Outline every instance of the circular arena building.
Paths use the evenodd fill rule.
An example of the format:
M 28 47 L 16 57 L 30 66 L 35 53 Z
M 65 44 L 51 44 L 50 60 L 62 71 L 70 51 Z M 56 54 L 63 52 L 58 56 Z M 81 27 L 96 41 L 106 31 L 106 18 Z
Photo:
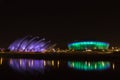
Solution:
M 95 50 L 107 50 L 109 47 L 109 43 L 96 41 L 83 41 L 79 42 L 75 42 L 68 44 L 69 51 L 70 50 L 88 50 L 86 49 Z

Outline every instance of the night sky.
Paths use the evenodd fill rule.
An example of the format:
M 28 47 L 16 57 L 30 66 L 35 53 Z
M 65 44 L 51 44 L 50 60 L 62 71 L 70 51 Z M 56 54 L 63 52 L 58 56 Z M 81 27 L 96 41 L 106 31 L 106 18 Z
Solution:
M 34 0 L 32 1 L 20 0 L 14 1 L 16 0 L 10 1 L 12 0 L 1 0 L 0 3 L 0 47 L 8 48 L 6 47 L 8 47 L 10 43 L 19 38 L 23 37 L 27 35 L 39 35 L 58 44 L 58 46 L 62 47 L 67 47 L 67 44 L 74 41 L 93 40 L 103 41 L 108 42 L 113 46 L 120 46 L 120 35 L 119 37 L 120 31 L 120 9 L 117 3 L 115 4 L 112 2 L 93 2 L 89 1 L 79 2 L 61 2 L 43 1 L 39 2 Z

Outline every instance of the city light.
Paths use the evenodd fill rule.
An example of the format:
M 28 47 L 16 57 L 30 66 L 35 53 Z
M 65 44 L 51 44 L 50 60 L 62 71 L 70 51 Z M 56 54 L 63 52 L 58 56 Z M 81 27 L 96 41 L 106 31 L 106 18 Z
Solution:
M 10 51 L 19 52 L 46 52 L 44 51 L 49 50 L 53 48 L 54 47 L 52 43 L 51 45 L 51 41 L 46 41 L 45 38 L 43 38 L 41 39 L 40 37 L 36 36 L 35 37 L 31 36 L 26 36 L 26 37 L 19 39 L 16 40 L 11 44 L 10 45 L 8 48 Z
M 91 50 L 89 49 L 94 50 L 105 50 L 106 49 L 107 50 L 109 46 L 109 43 L 96 41 L 84 41 L 80 42 L 75 42 L 68 44 L 68 47 L 71 51 L 72 49 L 77 50 L 86 50 L 88 49 Z

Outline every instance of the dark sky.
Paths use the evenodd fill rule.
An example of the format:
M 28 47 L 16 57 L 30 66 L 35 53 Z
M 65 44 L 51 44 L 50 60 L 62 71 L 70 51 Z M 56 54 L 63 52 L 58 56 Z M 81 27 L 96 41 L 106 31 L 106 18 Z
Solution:
M 49 40 L 51 40 L 57 43 L 61 46 L 65 46 L 70 42 L 75 41 L 88 40 L 92 40 L 105 41 L 111 43 L 111 45 L 115 46 L 119 46 L 120 44 L 120 35 L 119 37 L 120 31 L 120 9 L 116 1 L 115 5 L 114 2 L 96 2 L 92 1 L 70 2 L 65 2 L 43 1 L 39 1 L 31 0 L 33 1 L 20 0 L 14 1 L 16 0 L 10 1 L 12 0 L 1 0 L 0 3 L 0 47 L 4 47 L 7 48 L 11 42 L 20 37 L 23 37 L 27 35 L 38 35 L 43 36 Z

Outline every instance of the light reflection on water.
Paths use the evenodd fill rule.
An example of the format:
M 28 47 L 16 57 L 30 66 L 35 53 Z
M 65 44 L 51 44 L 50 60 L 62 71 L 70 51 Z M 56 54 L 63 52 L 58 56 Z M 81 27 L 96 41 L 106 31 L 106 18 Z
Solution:
M 26 59 L 10 59 L 9 62 L 10 67 L 11 67 L 15 70 L 16 70 L 20 72 L 27 72 L 25 71 L 30 72 L 35 72 L 36 71 L 37 72 L 44 73 L 45 70 L 49 70 L 50 67 L 59 67 L 59 59 L 58 61 L 50 60 L 52 61 L 40 60 Z
M 0 58 L 0 65 L 4 64 L 3 63 L 3 58 Z
M 105 70 L 110 68 L 110 62 L 108 61 L 98 61 L 94 62 L 86 61 L 74 61 L 76 62 L 72 61 L 73 62 L 69 61 L 68 60 L 68 65 L 69 67 L 77 70 L 90 71 L 98 71 Z
M 4 65 L 5 62 L 7 62 L 10 67 L 11 68 L 16 71 L 21 72 L 29 72 L 34 74 L 34 72 L 40 73 L 43 74 L 47 71 L 49 72 L 49 71 L 51 72 L 57 69 L 57 71 L 61 70 L 65 71 L 64 70 L 68 71 L 66 70 L 81 71 L 100 71 L 111 70 L 115 70 L 116 68 L 116 63 L 109 61 L 72 61 L 56 60 L 43 60 L 27 59 L 7 59 L 7 60 L 3 58 L 0 58 L 0 65 Z
M 10 59 L 10 62 L 9 63 L 12 68 L 18 71 L 29 71 L 30 72 L 34 70 L 35 71 L 40 71 L 42 74 L 44 71 L 44 61 L 42 60 L 34 60 L 20 59 Z
M 59 80 L 57 79 L 66 80 L 74 80 L 74 78 L 82 79 L 87 80 L 85 79 L 90 79 L 91 77 L 96 80 L 100 78 L 103 79 L 105 79 L 111 77 L 111 79 L 115 77 L 116 77 L 117 74 L 120 74 L 120 62 L 119 60 L 109 61 L 84 61 L 72 60 L 74 61 L 66 60 L 53 60 L 33 59 L 29 59 L 11 58 L 0 58 L 0 68 L 1 78 L 7 79 L 6 78 L 10 79 L 23 80 L 46 80 L 50 79 Z M 118 75 L 117 77 L 119 77 Z

